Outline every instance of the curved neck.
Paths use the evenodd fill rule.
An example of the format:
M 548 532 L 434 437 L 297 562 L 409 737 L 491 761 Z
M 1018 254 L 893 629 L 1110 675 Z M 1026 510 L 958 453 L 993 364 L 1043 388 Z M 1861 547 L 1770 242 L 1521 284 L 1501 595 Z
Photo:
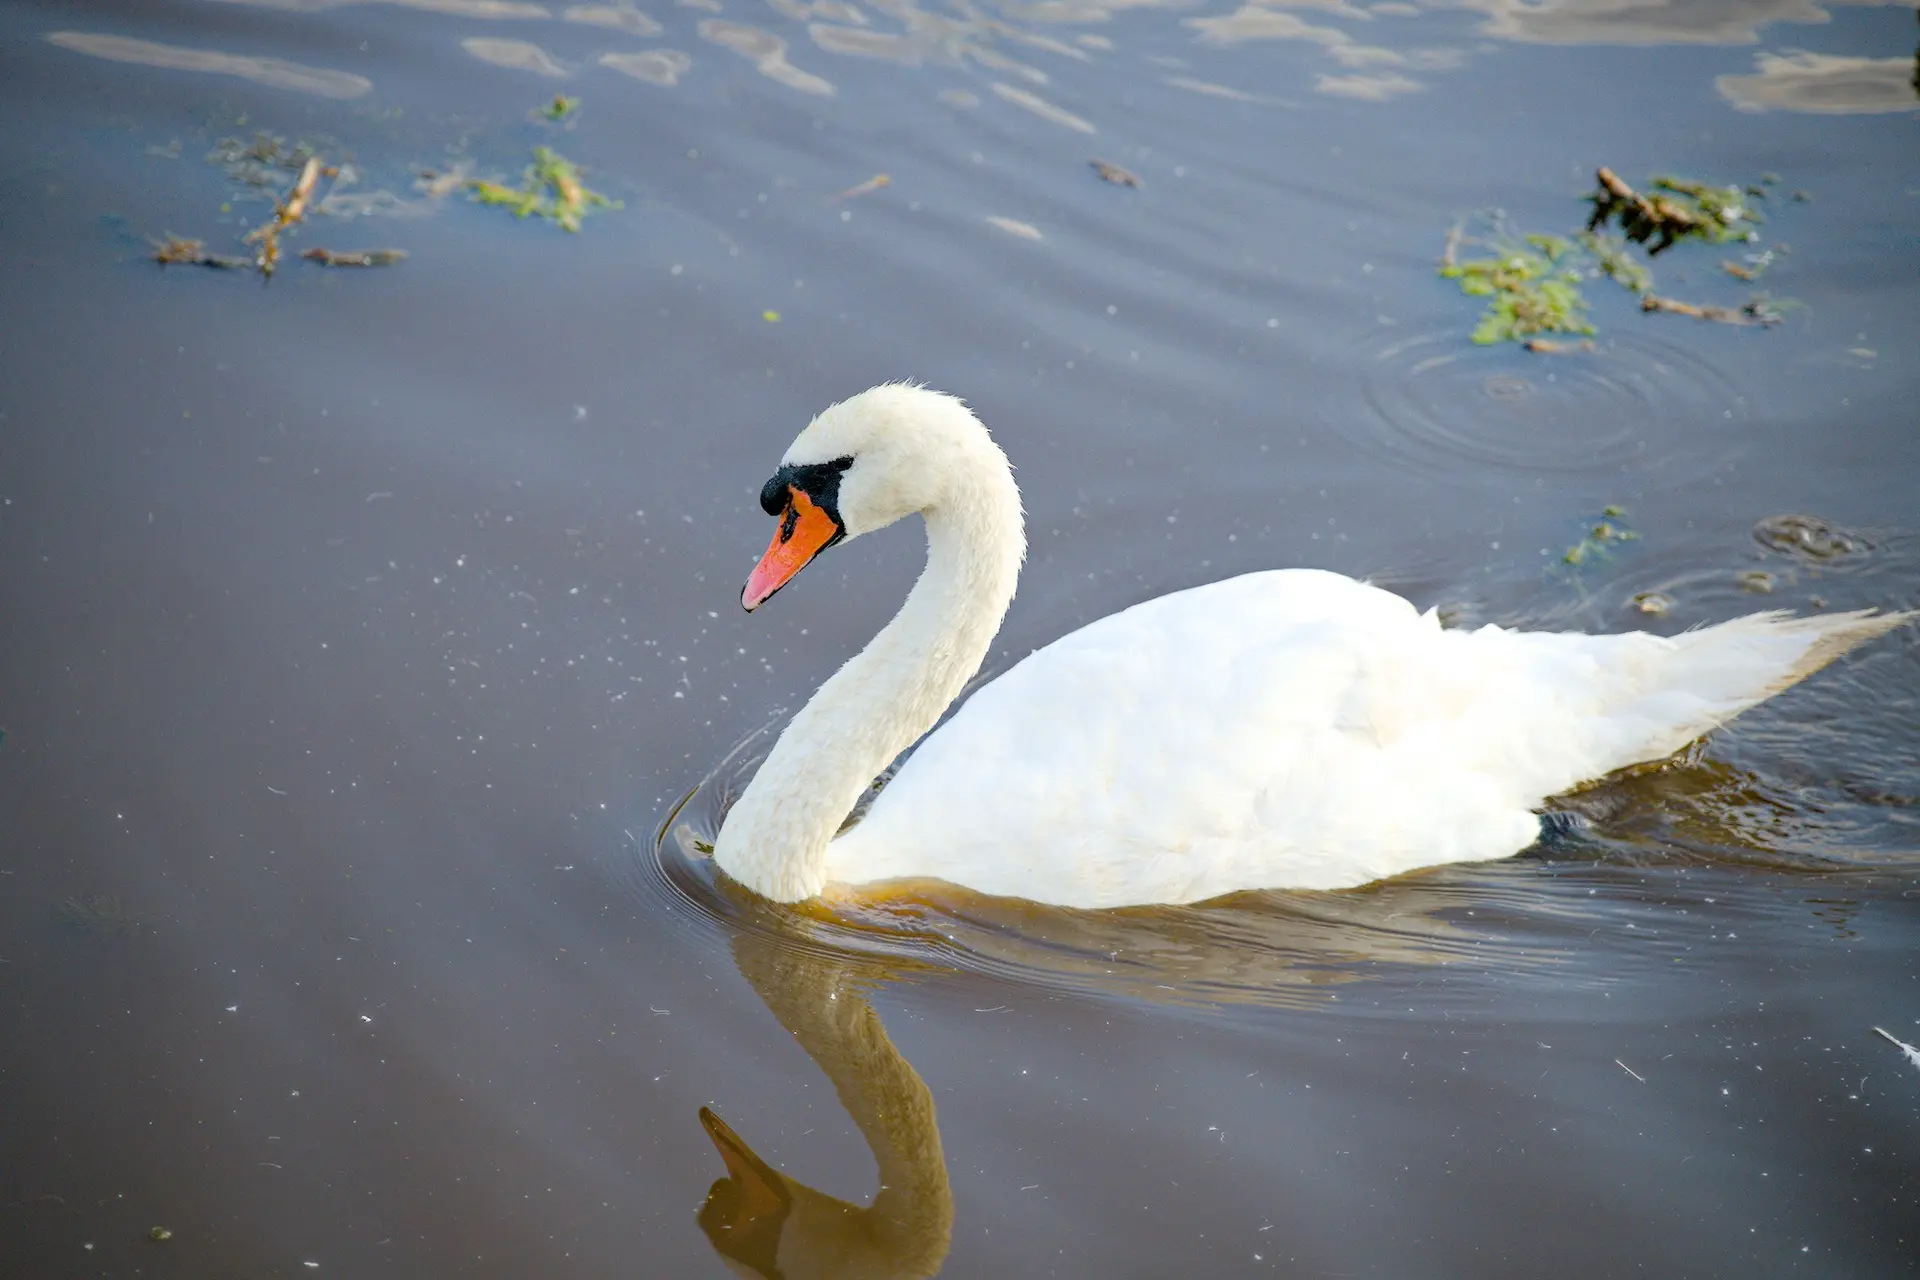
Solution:
M 715 862 L 731 876 L 766 897 L 791 902 L 816 895 L 825 886 L 827 846 L 866 787 L 934 724 L 978 669 L 1012 599 L 1025 546 L 1018 492 L 1003 462 L 957 481 L 950 499 L 924 511 L 929 554 L 925 568 L 895 618 L 823 685 L 789 725 L 724 823 L 715 847 Z

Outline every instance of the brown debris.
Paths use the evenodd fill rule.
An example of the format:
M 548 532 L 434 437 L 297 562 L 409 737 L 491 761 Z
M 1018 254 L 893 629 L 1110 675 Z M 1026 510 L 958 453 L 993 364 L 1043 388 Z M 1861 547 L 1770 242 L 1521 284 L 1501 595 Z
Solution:
M 1693 304 L 1648 293 L 1642 296 L 1641 307 L 1644 312 L 1663 312 L 1686 316 L 1706 321 L 1742 326 L 1772 326 L 1781 323 L 1781 317 L 1764 298 L 1750 301 L 1737 308 Z
M 254 264 L 262 275 L 270 277 L 277 266 L 280 256 L 279 235 L 302 220 L 313 192 L 323 171 L 323 164 L 317 156 L 308 158 L 294 185 L 285 198 L 276 202 L 276 211 L 271 219 L 247 235 L 244 242 L 259 245 Z
M 251 269 L 256 264 L 249 258 L 210 254 L 206 250 L 203 241 L 168 234 L 164 240 L 154 242 L 153 260 L 160 265 L 187 265 L 223 269 Z
M 1137 189 L 1141 187 L 1141 181 L 1137 175 L 1122 167 L 1096 158 L 1088 162 L 1099 177 L 1108 183 Z
M 1592 196 L 1594 211 L 1588 222 L 1588 232 L 1596 231 L 1617 213 L 1627 239 L 1648 245 L 1648 256 L 1654 256 L 1671 246 L 1679 237 L 1701 230 L 1701 221 L 1693 213 L 1663 196 L 1648 197 L 1638 193 L 1607 167 L 1601 166 L 1595 175 L 1600 190 Z
M 394 249 L 383 249 L 341 252 L 315 247 L 302 251 L 301 258 L 328 267 L 375 267 L 393 265 L 407 257 L 405 251 Z
M 1584 339 L 1578 342 L 1563 342 L 1533 337 L 1522 344 L 1526 351 L 1539 354 L 1561 355 L 1592 352 L 1597 349 L 1594 342 Z

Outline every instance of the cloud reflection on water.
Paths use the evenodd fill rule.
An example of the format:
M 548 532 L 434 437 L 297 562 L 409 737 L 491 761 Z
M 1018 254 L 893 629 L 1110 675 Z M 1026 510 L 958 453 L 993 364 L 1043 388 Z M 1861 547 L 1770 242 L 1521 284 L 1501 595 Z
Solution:
M 1776 109 L 1823 114 L 1868 114 L 1920 110 L 1920 59 L 1898 58 L 1879 59 L 1831 56 L 1804 52 L 1762 53 L 1756 56 L 1757 72 L 1749 75 L 1722 75 L 1714 82 L 1721 95 L 1744 111 L 1763 111 Z
M 356 74 L 330 69 L 313 67 L 276 58 L 244 55 L 166 44 L 108 34 L 56 30 L 45 37 L 56 46 L 111 61 L 137 64 L 172 70 L 185 70 L 236 76 L 262 85 L 337 99 L 353 99 L 370 92 L 373 82 Z

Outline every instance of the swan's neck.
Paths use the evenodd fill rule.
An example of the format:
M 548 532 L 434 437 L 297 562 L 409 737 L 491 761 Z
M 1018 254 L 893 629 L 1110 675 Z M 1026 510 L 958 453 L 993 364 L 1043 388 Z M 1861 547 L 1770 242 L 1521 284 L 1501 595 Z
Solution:
M 729 875 L 761 894 L 783 902 L 816 895 L 826 884 L 827 846 L 865 788 L 899 755 L 929 730 L 978 669 L 1012 599 L 1025 545 L 1017 490 L 1001 462 L 942 504 L 924 511 L 928 544 L 927 565 L 895 618 L 823 685 L 793 720 L 726 819 L 716 845 L 715 860 Z

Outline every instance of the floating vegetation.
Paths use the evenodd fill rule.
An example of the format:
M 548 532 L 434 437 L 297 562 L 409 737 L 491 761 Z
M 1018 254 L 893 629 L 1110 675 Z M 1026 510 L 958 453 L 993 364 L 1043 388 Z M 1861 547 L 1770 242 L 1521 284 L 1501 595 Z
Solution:
M 301 252 L 302 259 L 316 262 L 323 266 L 334 267 L 378 267 L 396 264 L 407 256 L 404 250 L 384 249 L 342 252 L 316 247 Z
M 1459 280 L 1464 293 L 1493 299 L 1471 337 L 1476 344 L 1519 341 L 1530 351 L 1542 354 L 1571 354 L 1595 349 L 1591 343 L 1571 344 L 1537 336 L 1546 333 L 1592 334 L 1580 282 L 1605 276 L 1639 297 L 1643 313 L 1661 312 L 1738 326 L 1773 327 L 1792 303 L 1759 295 L 1736 307 L 1689 302 L 1655 294 L 1653 273 L 1636 249 L 1638 245 L 1648 260 L 1687 239 L 1714 244 L 1757 240 L 1760 216 L 1752 207 L 1778 179 L 1774 174 L 1745 189 L 1668 176 L 1654 176 L 1644 192 L 1636 190 L 1604 165 L 1596 171 L 1597 190 L 1585 198 L 1594 206 L 1584 228 L 1567 237 L 1505 234 L 1496 220 L 1492 237 L 1476 242 L 1467 240 L 1458 224 L 1449 232 L 1439 274 Z M 1787 250 L 1781 245 L 1721 263 L 1727 275 L 1754 282 Z M 1465 243 L 1486 244 L 1494 256 L 1464 261 L 1457 255 Z
M 580 99 L 562 94 L 556 94 L 550 102 L 535 110 L 534 114 L 539 118 L 552 123 L 561 123 L 569 121 L 578 111 L 580 106 Z
M 116 895 L 95 893 L 66 898 L 56 907 L 56 917 L 62 925 L 75 930 L 108 937 L 129 937 L 138 933 L 142 923 L 139 917 L 129 912 Z
M 1594 556 L 1606 554 L 1614 545 L 1638 539 L 1640 535 L 1625 526 L 1625 510 L 1618 506 L 1610 505 L 1603 509 L 1603 519 L 1591 525 L 1583 539 L 1568 549 L 1562 556 L 1562 562 L 1571 566 L 1580 566 Z
M 493 181 L 475 180 L 468 182 L 475 200 L 483 204 L 508 208 L 518 217 L 541 216 L 570 232 L 578 232 L 586 214 L 596 208 L 619 208 L 618 203 L 586 187 L 576 165 L 542 145 L 533 149 L 533 162 L 524 170 L 522 185 L 517 188 Z
M 154 240 L 153 260 L 162 265 L 189 265 L 223 269 L 251 270 L 255 267 L 254 259 L 247 257 L 210 254 L 201 240 L 181 237 L 168 233 L 162 240 Z
M 1657 616 L 1666 614 L 1673 607 L 1674 601 L 1672 597 L 1659 591 L 1647 591 L 1635 594 L 1631 599 L 1631 603 L 1636 610 L 1644 615 Z
M 312 142 L 288 143 L 286 139 L 264 132 L 257 132 L 249 142 L 231 137 L 220 138 L 207 156 L 208 161 L 220 166 L 232 180 L 252 188 L 277 189 L 285 182 L 288 174 L 298 174 L 320 151 Z
M 1592 233 L 1615 221 L 1629 241 L 1646 245 L 1649 256 L 1656 256 L 1682 239 L 1692 238 L 1717 243 L 1755 238 L 1758 216 L 1748 207 L 1742 190 L 1664 176 L 1652 179 L 1652 194 L 1640 194 L 1604 165 L 1596 171 L 1597 191 L 1588 197 L 1594 207 L 1586 228 Z
M 1449 237 L 1440 270 L 1441 276 L 1458 280 L 1463 294 L 1490 299 L 1471 341 L 1484 345 L 1550 333 L 1592 334 L 1595 330 L 1586 318 L 1587 304 L 1579 289 L 1580 273 L 1567 261 L 1575 246 L 1565 239 L 1546 235 L 1500 236 L 1489 242 L 1470 241 L 1458 226 Z M 1457 250 L 1469 243 L 1484 243 L 1492 252 L 1490 257 L 1460 260 Z
M 164 266 L 188 265 L 230 270 L 253 270 L 270 279 L 282 258 L 281 237 L 320 208 L 313 199 L 322 176 L 334 176 L 339 182 L 350 167 L 329 167 L 312 151 L 285 152 L 281 140 L 259 134 L 253 147 L 246 151 L 247 163 L 278 164 L 280 159 L 293 154 L 303 155 L 297 176 L 284 196 L 276 196 L 273 215 L 245 236 L 242 243 L 253 246 L 251 257 L 210 253 L 202 240 L 169 234 L 154 242 L 153 260 Z M 406 256 L 400 250 L 372 250 L 344 255 L 318 248 L 301 254 L 303 258 L 332 266 L 385 266 Z
M 1098 176 L 1107 183 L 1138 189 L 1142 184 L 1137 175 L 1119 166 L 1096 158 L 1088 162 Z
M 1755 540 L 1768 549 L 1810 560 L 1827 561 L 1872 549 L 1872 543 L 1860 534 L 1839 528 L 1818 517 L 1801 514 L 1788 514 L 1764 518 L 1753 529 Z
M 1653 282 L 1650 269 L 1633 257 L 1626 242 L 1612 236 L 1589 230 L 1581 233 L 1577 239 L 1580 244 L 1592 257 L 1598 272 L 1637 294 L 1643 294 L 1651 290 Z
M 157 1225 L 150 1228 L 147 1234 L 148 1240 L 157 1243 L 163 1243 L 169 1241 L 173 1238 L 173 1232 L 165 1226 Z
M 1749 570 L 1739 572 L 1736 576 L 1736 581 L 1742 591 L 1752 594 L 1770 594 L 1775 590 L 1776 578 L 1772 573 L 1762 570 Z

